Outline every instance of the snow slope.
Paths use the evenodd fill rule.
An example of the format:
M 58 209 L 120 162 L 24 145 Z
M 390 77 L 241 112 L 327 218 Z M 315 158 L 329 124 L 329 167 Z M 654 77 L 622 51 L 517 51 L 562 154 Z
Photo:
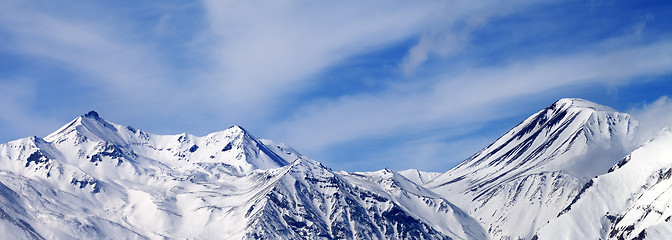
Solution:
M 237 126 L 201 137 L 186 134 L 170 135 L 156 135 L 105 121 L 94 111 L 77 118 L 43 139 L 38 137 L 26 138 L 0 145 L 0 232 L 3 237 L 21 239 L 222 239 L 321 239 L 487 239 L 487 234 L 477 222 L 454 205 L 399 175 L 364 176 L 335 173 L 320 164 L 305 157 L 285 144 L 255 138 L 242 128 Z M 391 187 L 390 181 L 400 183 Z
M 672 206 L 672 178 L 672 129 L 667 128 L 652 140 L 634 151 L 613 167 L 609 173 L 596 177 L 589 182 L 575 200 L 558 218 L 553 220 L 545 227 L 538 231 L 539 239 L 640 239 L 644 238 L 657 239 L 667 239 L 672 233 Z
M 337 174 L 314 161 L 302 158 L 293 163 L 286 174 L 273 184 L 273 188 L 265 194 L 265 198 L 257 203 L 249 210 L 253 220 L 246 228 L 246 238 L 255 239 L 261 238 L 280 239 L 313 239 L 317 238 L 336 239 L 487 239 L 487 234 L 475 220 L 446 200 L 430 192 L 418 185 L 393 172 Z
M 417 184 L 422 185 L 426 184 L 427 183 L 434 178 L 440 175 L 442 173 L 436 172 L 427 172 L 414 169 L 409 169 L 407 170 L 399 171 L 398 173 Z
M 530 239 L 535 231 L 552 219 L 573 200 L 583 185 L 592 177 L 604 173 L 621 158 L 634 148 L 634 140 L 638 122 L 627 114 L 581 99 L 561 99 L 545 109 L 529 117 L 490 145 L 455 167 L 428 182 L 424 186 L 455 203 L 481 222 L 494 239 L 521 238 Z

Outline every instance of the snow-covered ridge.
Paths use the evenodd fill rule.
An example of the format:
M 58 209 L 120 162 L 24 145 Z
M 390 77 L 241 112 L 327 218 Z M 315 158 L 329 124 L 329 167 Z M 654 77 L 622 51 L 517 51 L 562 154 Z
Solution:
M 422 185 L 426 184 L 434 178 L 440 175 L 442 173 L 436 172 L 430 172 L 422 171 L 415 169 L 409 169 L 407 170 L 399 171 L 398 173 L 417 184 Z
M 539 231 L 537 235 L 543 239 L 551 237 L 569 239 L 578 237 L 588 239 L 642 239 L 646 237 L 653 239 L 661 239 L 668 238 L 672 232 L 672 225 L 669 221 L 672 217 L 672 190 L 672 178 L 672 132 L 669 128 L 664 130 L 651 141 L 631 153 L 616 167 L 608 173 L 594 178 L 572 205 L 567 208 L 568 210 Z
M 157 135 L 106 121 L 97 113 L 92 111 L 75 119 L 43 139 L 38 137 L 27 138 L 0 145 L 0 230 L 4 238 L 28 239 L 219 239 L 223 237 L 230 239 L 402 239 L 420 237 L 426 239 L 487 239 L 487 234 L 477 222 L 453 204 L 396 173 L 372 178 L 333 172 L 319 163 L 309 159 L 285 144 L 257 139 L 242 127 L 236 126 L 200 137 L 187 134 Z
M 604 173 L 619 160 L 634 148 L 634 140 L 639 123 L 629 115 L 582 99 L 568 98 L 559 100 L 548 107 L 532 115 L 497 140 L 456 167 L 432 179 L 424 186 L 440 194 L 464 209 L 470 209 L 470 214 L 478 219 L 488 228 L 491 235 L 496 238 L 531 238 L 534 231 L 556 216 L 563 208 L 567 206 L 586 182 L 592 177 Z M 528 221 L 530 225 L 519 225 L 520 221 Z
M 615 112 L 617 111 L 609 107 L 591 102 L 583 99 L 577 98 L 564 98 L 557 101 L 552 105 L 551 104 L 550 108 L 557 108 L 561 109 L 566 107 L 569 108 L 569 107 L 576 108 L 586 108 L 591 109 L 596 111 Z
M 425 172 L 413 169 L 398 172 L 387 169 L 374 172 L 335 172 L 285 144 L 265 139 L 258 139 L 238 125 L 200 137 L 188 134 L 158 135 L 109 122 L 93 111 L 76 118 L 45 138 L 33 137 L 21 139 L 0 145 L 0 232 L 4 238 L 23 239 L 219 239 L 223 237 L 230 239 L 619 239 L 664 238 L 672 233 L 672 190 L 672 130 L 667 129 L 641 147 L 636 146 L 639 123 L 629 115 L 582 99 L 569 98 L 560 100 L 529 117 L 491 144 L 451 170 L 443 173 Z
M 186 161 L 208 164 L 214 163 L 223 164 L 234 173 L 245 174 L 255 169 L 268 169 L 284 166 L 298 157 L 283 153 L 278 153 L 261 142 L 240 126 L 233 126 L 223 131 L 212 133 L 202 137 L 193 136 L 189 134 L 159 135 L 144 132 L 128 126 L 123 126 L 105 121 L 96 112 L 92 111 L 79 117 L 67 124 L 62 128 L 47 136 L 45 140 L 58 147 L 65 148 L 84 148 L 86 152 L 99 152 L 97 156 L 104 155 L 114 158 L 126 156 L 135 159 L 147 158 L 152 159 L 161 159 L 162 163 L 174 167 L 179 167 Z M 76 155 L 67 155 L 65 159 L 76 159 L 83 153 L 78 151 Z M 96 154 L 89 154 L 86 158 L 96 158 Z M 277 154 L 286 155 L 290 160 L 285 159 Z M 75 153 L 72 151 L 64 151 L 68 153 Z

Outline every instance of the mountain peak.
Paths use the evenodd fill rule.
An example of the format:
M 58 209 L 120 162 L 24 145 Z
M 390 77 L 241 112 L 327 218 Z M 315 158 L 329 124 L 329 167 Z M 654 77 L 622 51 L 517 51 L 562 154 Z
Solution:
M 471 211 L 493 235 L 493 239 L 531 239 L 530 233 L 548 221 L 556 217 L 558 212 L 565 208 L 588 180 L 597 175 L 602 174 L 633 149 L 632 140 L 636 133 L 638 122 L 625 113 L 620 113 L 611 108 L 578 98 L 563 98 L 529 117 L 491 144 L 456 167 L 440 175 L 426 183 L 426 187 Z M 519 228 L 515 220 L 522 216 L 528 216 L 534 219 L 531 225 Z
M 106 141 L 125 145 L 125 141 L 118 135 L 118 125 L 112 124 L 101 118 L 97 112 L 92 110 L 85 114 L 76 118 L 56 131 L 48 135 L 45 139 L 50 142 L 58 141 L 62 141 L 68 138 L 80 139 L 76 141 L 83 141 L 86 139 L 91 139 L 95 141 Z M 70 133 L 75 135 L 69 137 Z
M 239 133 L 243 135 L 251 135 L 246 129 L 239 125 L 233 125 L 227 129 L 227 131 Z
M 597 111 L 610 111 L 615 112 L 617 111 L 609 107 L 605 106 L 586 100 L 578 98 L 562 98 L 552 104 L 549 108 L 554 109 L 578 108 L 591 109 Z
M 90 111 L 84 115 L 82 116 L 84 117 L 96 119 L 100 119 L 100 117 L 98 113 L 96 111 L 92 110 Z
M 611 108 L 578 98 L 564 98 L 557 101 L 545 109 L 529 117 L 490 145 L 456 167 L 452 172 L 466 171 L 474 168 L 483 170 L 488 169 L 492 175 L 488 177 L 503 178 L 502 172 L 506 172 L 510 177 L 534 169 L 538 171 L 552 171 L 580 162 L 578 156 L 586 154 L 589 148 L 599 148 L 599 150 L 629 148 L 628 140 L 632 138 L 634 129 L 639 124 L 627 114 L 618 112 Z M 563 157 L 563 153 L 572 150 L 577 143 L 576 151 Z M 592 161 L 597 157 L 590 157 L 582 161 Z M 554 164 L 546 165 L 553 160 Z M 490 181 L 480 181 L 485 184 Z M 620 150 L 615 152 L 621 154 Z
M 238 125 L 234 125 L 230 127 L 229 128 L 229 129 L 236 130 L 246 131 L 242 126 Z

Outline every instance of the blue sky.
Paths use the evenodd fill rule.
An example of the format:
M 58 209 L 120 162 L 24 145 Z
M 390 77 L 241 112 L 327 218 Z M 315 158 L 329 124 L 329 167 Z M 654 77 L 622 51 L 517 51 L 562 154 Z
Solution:
M 7 0 L 0 2 L 0 143 L 32 135 L 43 136 L 92 109 L 108 120 L 159 134 L 191 133 L 199 136 L 237 124 L 243 126 L 256 136 L 284 142 L 335 170 L 368 171 L 382 168 L 445 171 L 482 148 L 528 116 L 564 97 L 579 97 L 650 119 L 659 125 L 672 122 L 672 101 L 666 97 L 672 93 L 672 4 L 667 1 L 618 1 L 604 0 L 570 1 L 543 0 L 523 1 L 418 0 L 324 1 L 179 1 L 35 2 Z

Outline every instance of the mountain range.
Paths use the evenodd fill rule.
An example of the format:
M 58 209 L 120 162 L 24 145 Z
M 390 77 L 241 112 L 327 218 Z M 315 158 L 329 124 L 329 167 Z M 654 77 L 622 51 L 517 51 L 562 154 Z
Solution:
M 159 135 L 109 122 L 93 111 L 78 117 L 44 138 L 33 136 L 0 145 L 0 234 L 3 239 L 646 239 L 661 239 L 672 235 L 672 167 L 672 128 L 661 129 L 658 135 L 642 144 L 639 140 L 640 123 L 628 114 L 581 99 L 561 99 L 526 119 L 491 144 L 443 174 L 412 169 L 401 171 L 351 172 L 335 171 L 303 155 L 286 144 L 255 137 L 242 127 L 236 126 L 200 137 L 187 134 Z

